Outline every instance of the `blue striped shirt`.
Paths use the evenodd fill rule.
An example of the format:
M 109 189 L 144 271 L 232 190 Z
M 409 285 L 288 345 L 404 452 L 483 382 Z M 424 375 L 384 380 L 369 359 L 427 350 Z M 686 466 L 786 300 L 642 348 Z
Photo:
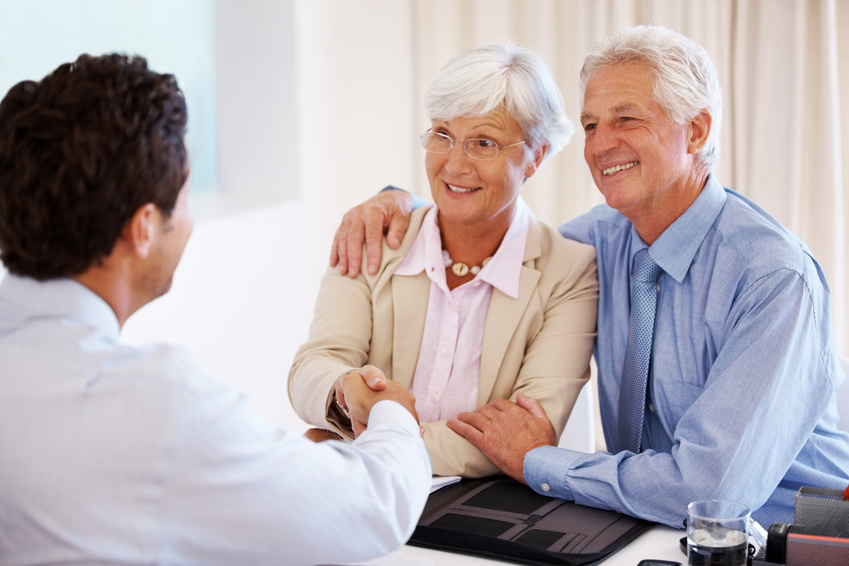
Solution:
M 649 248 L 650 255 L 662 269 L 642 443 L 643 453 L 582 453 L 554 447 L 542 447 L 525 455 L 524 479 L 538 492 L 681 527 L 689 501 L 707 498 L 733 499 L 748 505 L 761 525 L 793 521 L 794 495 L 801 485 L 843 489 L 849 484 L 849 435 L 838 431 L 835 390 L 844 379 L 834 348 L 829 290 L 823 272 L 805 245 L 756 204 L 730 189 L 724 189 L 711 175 L 697 200 Z M 635 252 L 646 246 L 627 217 L 603 204 L 560 227 L 561 234 L 597 247 L 600 290 L 598 332 L 595 346 L 601 416 L 607 446 L 617 445 L 619 383 L 626 349 L 630 294 L 629 272 Z

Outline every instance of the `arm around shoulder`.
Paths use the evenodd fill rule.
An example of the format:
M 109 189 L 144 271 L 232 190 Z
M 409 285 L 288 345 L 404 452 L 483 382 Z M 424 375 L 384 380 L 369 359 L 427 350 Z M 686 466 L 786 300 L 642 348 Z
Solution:
M 384 234 L 388 246 L 393 249 L 398 249 L 408 226 L 411 212 L 423 203 L 420 198 L 417 205 L 414 194 L 389 186 L 363 203 L 351 209 L 345 214 L 335 235 L 331 251 L 330 265 L 338 268 L 339 272 L 355 278 L 359 273 L 362 261 L 363 244 L 365 244 L 368 273 L 375 274 L 381 262 L 381 251 Z

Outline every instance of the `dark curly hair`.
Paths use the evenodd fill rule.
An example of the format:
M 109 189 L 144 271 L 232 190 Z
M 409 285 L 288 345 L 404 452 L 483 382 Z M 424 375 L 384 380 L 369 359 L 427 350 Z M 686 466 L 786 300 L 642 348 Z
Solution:
M 63 64 L 39 82 L 25 81 L 13 86 L 0 104 L 0 258 L 10 273 L 43 280 L 80 274 L 98 263 L 111 252 L 124 226 L 140 206 L 151 202 L 169 217 L 188 174 L 187 152 L 184 143 L 187 114 L 185 100 L 173 75 L 152 72 L 144 58 L 113 54 L 96 57 L 83 54 L 73 63 Z

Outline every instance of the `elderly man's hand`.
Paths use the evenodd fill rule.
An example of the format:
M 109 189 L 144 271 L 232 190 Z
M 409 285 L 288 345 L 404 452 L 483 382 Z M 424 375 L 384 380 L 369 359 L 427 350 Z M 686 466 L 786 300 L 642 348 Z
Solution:
M 374 366 L 367 365 L 357 371 L 344 374 L 337 379 L 335 386 L 337 402 L 345 408 L 350 415 L 353 431 L 356 437 L 367 428 L 368 417 L 372 407 L 381 400 L 391 400 L 397 402 L 409 411 L 418 423 L 418 417 L 415 407 L 415 397 L 397 382 L 388 380 L 380 369 Z
M 386 234 L 387 245 L 393 249 L 397 249 L 408 226 L 413 203 L 412 195 L 399 189 L 381 192 L 346 213 L 334 237 L 330 259 L 330 266 L 338 266 L 340 272 L 355 278 L 360 272 L 363 245 L 365 241 L 368 264 L 368 272 L 373 275 L 380 266 L 383 234 Z
M 505 473 L 518 481 L 525 483 L 523 472 L 524 457 L 529 451 L 542 446 L 555 445 L 555 431 L 543 408 L 538 402 L 519 393 L 517 397 L 517 404 L 505 399 L 497 399 L 471 412 L 459 413 L 456 419 L 448 419 L 447 425 L 450 429 L 464 437 L 479 449 L 494 464 Z

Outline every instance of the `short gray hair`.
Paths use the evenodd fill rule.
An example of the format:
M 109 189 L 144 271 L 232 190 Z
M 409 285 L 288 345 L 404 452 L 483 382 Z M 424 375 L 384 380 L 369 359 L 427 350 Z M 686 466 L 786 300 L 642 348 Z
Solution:
M 446 63 L 426 88 L 423 101 L 424 110 L 430 119 L 447 121 L 460 116 L 475 117 L 488 115 L 502 106 L 519 124 L 525 137 L 527 150 L 531 152 L 544 145 L 548 146 L 545 160 L 564 147 L 574 132 L 574 124 L 566 117 L 561 93 L 541 56 L 527 48 L 511 43 L 503 43 L 474 48 L 453 58 Z
M 636 62 L 648 65 L 655 74 L 654 93 L 657 103 L 663 108 L 668 119 L 675 123 L 683 124 L 696 117 L 702 110 L 707 110 L 713 119 L 707 142 L 695 157 L 707 174 L 714 168 L 719 152 L 719 139 L 722 117 L 722 92 L 715 66 L 704 48 L 693 40 L 673 30 L 658 26 L 637 26 L 624 29 L 595 45 L 587 56 L 580 74 L 580 103 L 583 108 L 586 85 L 592 75 L 601 68 L 621 63 Z

